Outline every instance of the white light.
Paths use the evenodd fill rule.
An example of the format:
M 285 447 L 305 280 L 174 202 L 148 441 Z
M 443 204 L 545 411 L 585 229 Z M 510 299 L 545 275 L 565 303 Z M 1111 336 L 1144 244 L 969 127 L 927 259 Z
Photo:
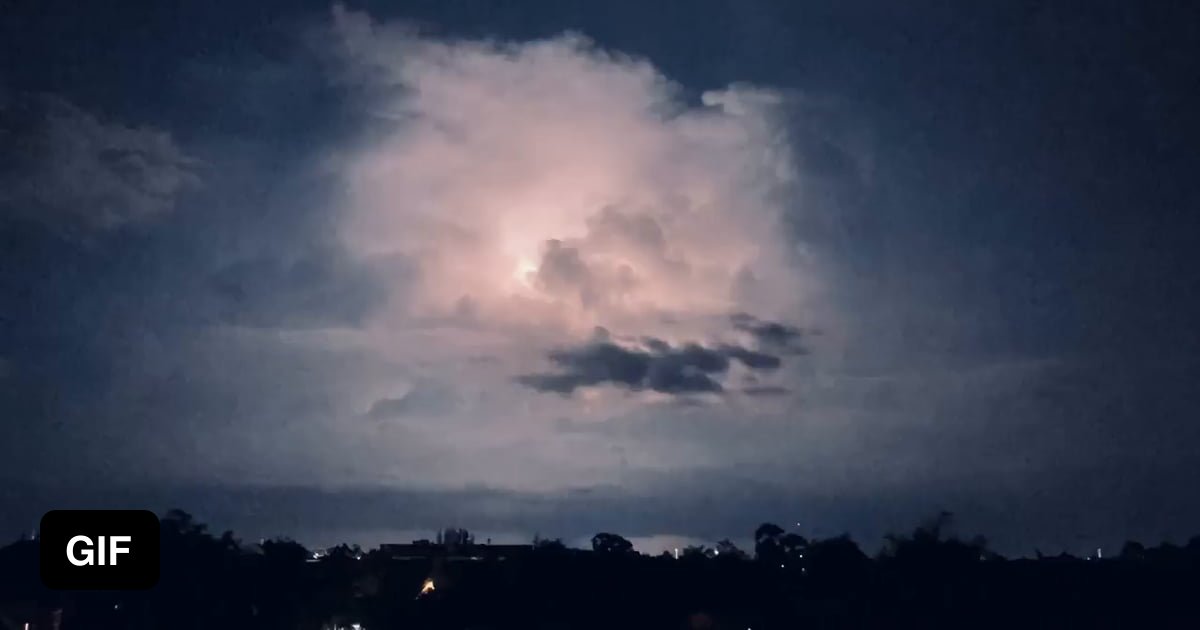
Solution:
M 536 276 L 539 270 L 539 266 L 528 259 L 519 259 L 516 268 L 513 273 L 513 278 L 522 286 L 528 289 L 533 289 L 533 280 Z

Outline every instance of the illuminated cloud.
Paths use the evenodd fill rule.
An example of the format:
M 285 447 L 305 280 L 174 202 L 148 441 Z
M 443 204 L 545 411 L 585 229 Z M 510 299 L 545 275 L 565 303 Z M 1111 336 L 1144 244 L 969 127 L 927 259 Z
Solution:
M 766 321 L 730 319 L 730 313 L 749 312 L 780 320 L 799 320 L 817 278 L 797 265 L 784 220 L 798 180 L 781 117 L 782 95 L 742 86 L 702 94 L 697 103 L 647 62 L 604 51 L 574 34 L 525 44 L 427 39 L 337 7 L 333 15 L 349 76 L 363 88 L 379 117 L 377 134 L 343 162 L 347 192 L 340 231 L 344 244 L 363 260 L 387 264 L 401 259 L 417 269 L 417 279 L 398 282 L 388 305 L 375 320 L 382 346 L 400 330 L 434 324 L 490 334 L 521 346 L 508 354 L 523 383 L 542 391 L 572 392 L 579 386 L 611 384 L 662 391 L 718 391 L 730 357 L 755 370 L 778 368 L 780 358 L 745 347 L 742 342 L 791 342 L 800 335 L 794 327 L 766 328 Z M 587 336 L 599 326 L 619 337 L 654 337 L 671 349 L 658 351 L 615 343 L 586 345 Z M 724 362 L 718 370 L 690 364 L 687 357 L 702 351 Z M 443 346 L 450 355 L 463 336 L 446 332 Z M 553 375 L 537 365 L 544 357 L 567 372 Z M 616 364 L 627 364 L 638 373 L 623 373 Z M 549 350 L 582 343 L 573 350 Z

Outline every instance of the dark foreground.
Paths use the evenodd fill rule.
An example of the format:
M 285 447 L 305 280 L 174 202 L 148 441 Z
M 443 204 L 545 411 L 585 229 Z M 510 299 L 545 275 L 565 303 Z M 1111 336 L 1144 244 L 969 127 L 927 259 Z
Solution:
M 88 628 L 320 629 L 325 628 L 405 629 L 672 628 L 1187 628 L 1200 627 L 1200 537 L 1183 547 L 1165 545 L 1148 549 L 1130 542 L 1118 558 L 1088 560 L 1068 556 L 1008 561 L 987 552 L 982 541 L 965 542 L 943 536 L 938 525 L 920 528 L 911 535 L 891 538 L 877 558 L 869 558 L 848 538 L 809 541 L 766 524 L 757 531 L 755 552 L 746 554 L 725 543 L 716 550 L 689 548 L 681 558 L 639 556 L 618 536 L 598 535 L 594 551 L 569 550 L 552 540 L 490 556 L 485 545 L 430 546 L 425 557 L 342 547 L 319 559 L 296 543 L 272 540 L 259 545 L 240 545 L 231 534 L 212 536 L 180 512 L 164 518 L 162 580 L 154 590 L 143 592 L 53 592 L 42 589 L 37 570 L 37 541 L 20 541 L 0 550 L 0 628 L 74 630 Z M 422 586 L 432 578 L 435 588 L 420 595 Z

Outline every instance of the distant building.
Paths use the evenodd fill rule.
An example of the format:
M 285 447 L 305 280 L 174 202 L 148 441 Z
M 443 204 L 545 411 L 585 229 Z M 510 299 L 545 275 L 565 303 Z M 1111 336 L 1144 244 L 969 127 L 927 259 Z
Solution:
M 397 561 L 427 560 L 464 561 L 504 560 L 522 557 L 533 551 L 533 545 L 461 544 L 441 544 L 424 541 L 416 541 L 406 544 L 381 544 L 379 550 L 383 555 Z
M 504 561 L 523 557 L 533 551 L 534 545 L 508 545 L 476 544 L 472 535 L 464 529 L 447 529 L 437 533 L 436 542 L 418 540 L 405 544 L 380 544 L 379 554 L 393 561 L 428 563 L 430 572 L 417 593 L 417 599 L 439 593 L 447 588 L 453 589 L 454 585 L 463 575 L 455 566 L 465 569 L 464 563 L 491 561 Z
M 476 544 L 474 536 L 467 529 L 447 528 L 437 533 L 435 542 L 424 539 L 405 544 L 380 544 L 380 552 L 386 557 L 400 561 L 411 560 L 466 561 L 501 560 L 513 559 L 530 553 L 533 549 L 533 545 L 492 545 L 489 538 L 487 544 Z
M 470 546 L 474 544 L 474 537 L 468 530 L 460 528 L 447 528 L 437 533 L 437 543 L 444 545 L 449 548 L 461 546 Z

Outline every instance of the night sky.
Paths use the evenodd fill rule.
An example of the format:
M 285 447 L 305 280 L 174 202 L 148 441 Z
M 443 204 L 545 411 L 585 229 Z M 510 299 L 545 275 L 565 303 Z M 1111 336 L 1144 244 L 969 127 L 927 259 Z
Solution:
M 825 2 L 752 0 L 634 1 L 202 2 L 0 1 L 0 536 L 17 537 L 52 507 L 185 508 L 210 525 L 249 537 L 288 535 L 310 544 L 399 542 L 453 524 L 501 541 L 618 531 L 649 552 L 684 541 L 744 540 L 764 520 L 823 537 L 847 531 L 872 550 L 881 536 L 948 509 L 962 534 L 984 533 L 1001 553 L 1084 552 L 1132 539 L 1181 541 L 1200 531 L 1200 337 L 1200 150 L 1200 11 L 1185 2 Z

